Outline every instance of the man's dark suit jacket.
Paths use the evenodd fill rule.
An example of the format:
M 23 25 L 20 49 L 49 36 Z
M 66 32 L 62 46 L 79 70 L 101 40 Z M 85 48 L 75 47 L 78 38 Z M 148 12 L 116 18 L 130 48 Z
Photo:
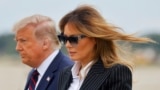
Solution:
M 80 90 L 132 90 L 132 74 L 129 68 L 123 65 L 117 64 L 109 68 L 105 68 L 101 60 L 98 60 L 91 68 L 86 77 L 80 88 Z M 71 70 L 72 66 L 63 70 L 60 74 L 59 82 L 58 86 L 58 90 L 67 90 L 69 87 L 72 81 L 72 77 Z
M 57 90 L 58 82 L 59 74 L 62 69 L 67 66 L 73 65 L 73 62 L 66 56 L 60 51 L 55 58 L 51 63 L 43 76 L 38 85 L 36 90 Z M 32 69 L 30 73 L 30 75 L 29 73 L 27 84 L 26 82 L 25 90 L 28 90 L 28 86 L 29 80 L 33 71 Z

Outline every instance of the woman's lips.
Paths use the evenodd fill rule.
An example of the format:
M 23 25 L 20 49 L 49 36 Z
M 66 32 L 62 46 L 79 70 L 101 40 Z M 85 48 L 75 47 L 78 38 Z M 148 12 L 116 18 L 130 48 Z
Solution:
M 77 52 L 69 52 L 69 55 L 72 56 Z

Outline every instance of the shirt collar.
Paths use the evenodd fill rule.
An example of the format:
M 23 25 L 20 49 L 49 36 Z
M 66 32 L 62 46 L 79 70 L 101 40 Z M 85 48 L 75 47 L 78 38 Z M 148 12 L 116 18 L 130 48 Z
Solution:
M 91 68 L 95 61 L 93 60 L 88 63 L 84 68 L 81 68 L 81 65 L 80 62 L 75 62 L 74 66 L 72 67 L 71 72 L 72 72 L 72 76 L 73 76 L 73 78 L 76 78 L 80 76 L 80 78 L 83 78 L 84 79 L 88 73 L 91 67 Z M 78 73 L 79 73 L 79 76 L 78 76 Z M 80 68 L 81 68 L 81 69 Z
M 71 70 L 73 78 L 76 78 L 78 75 L 79 71 L 81 67 L 81 64 L 80 63 L 76 61 Z
M 47 69 L 48 67 L 54 59 L 58 53 L 59 51 L 60 50 L 56 50 L 52 52 L 42 63 L 37 69 L 39 73 L 40 76 L 44 76 L 43 75 Z

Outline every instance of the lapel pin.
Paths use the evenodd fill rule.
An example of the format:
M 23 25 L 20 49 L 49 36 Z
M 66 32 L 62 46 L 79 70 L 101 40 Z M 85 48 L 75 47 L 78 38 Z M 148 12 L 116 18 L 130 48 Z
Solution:
M 50 81 L 50 77 L 48 76 L 46 80 L 49 82 Z

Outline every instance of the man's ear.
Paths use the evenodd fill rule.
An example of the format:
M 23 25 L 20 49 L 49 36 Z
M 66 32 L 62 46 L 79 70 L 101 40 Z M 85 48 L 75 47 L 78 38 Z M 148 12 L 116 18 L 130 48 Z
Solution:
M 48 38 L 45 38 L 43 41 L 43 49 L 45 50 L 49 48 L 50 43 Z

